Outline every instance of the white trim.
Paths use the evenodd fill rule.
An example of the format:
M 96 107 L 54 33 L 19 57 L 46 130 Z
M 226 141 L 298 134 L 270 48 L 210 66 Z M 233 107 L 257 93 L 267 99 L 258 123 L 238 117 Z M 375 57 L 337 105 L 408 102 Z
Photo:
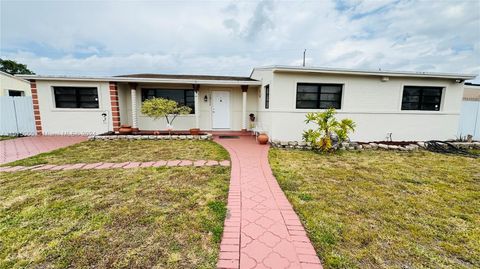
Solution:
M 398 103 L 398 109 L 401 113 L 405 113 L 407 111 L 425 111 L 430 112 L 436 114 L 441 113 L 444 109 L 444 107 L 447 85 L 442 85 L 444 84 L 439 85 L 435 85 L 427 84 L 424 85 L 416 83 L 417 84 L 407 83 L 401 83 L 400 95 Z M 442 88 L 441 94 L 440 107 L 438 111 L 432 110 L 402 110 L 403 100 L 403 96 L 405 87 L 410 87 L 408 86 L 415 87 L 429 87 Z
M 199 88 L 198 90 L 194 90 L 194 104 L 195 114 L 194 112 L 195 118 L 195 128 L 200 128 L 200 115 L 199 98 Z
M 52 112 L 102 112 L 107 110 L 102 106 L 103 97 L 101 93 L 100 86 L 101 85 L 89 86 L 64 86 L 50 85 L 51 96 L 52 108 L 49 110 Z M 91 88 L 95 87 L 97 91 L 97 96 L 98 108 L 60 108 L 56 107 L 55 91 L 54 89 L 55 87 L 59 88 L 63 87 L 84 88 Z
M 247 129 L 247 108 L 246 110 L 247 104 L 247 94 L 248 88 L 247 91 L 243 91 L 243 88 L 242 90 L 242 129 Z
M 40 80 L 65 81 L 93 81 L 97 82 L 101 81 L 110 82 L 124 82 L 147 83 L 158 83 L 181 84 L 192 84 L 215 85 L 252 85 L 261 86 L 261 81 L 241 80 L 206 80 L 184 79 L 169 79 L 147 78 L 141 78 L 119 77 L 77 77 L 55 76 L 48 76 L 26 75 L 20 75 L 18 76 L 25 79 Z
M 8 73 L 1 71 L 0 72 L 1 74 L 17 80 L 30 84 L 31 83 L 27 80 L 20 78 L 19 75 L 12 75 Z
M 281 66 L 280 66 L 269 66 L 265 67 L 254 68 L 252 71 L 257 70 L 272 70 L 272 72 L 279 72 L 312 73 L 340 74 L 349 75 L 356 75 L 379 76 L 404 77 L 414 77 L 437 78 L 444 78 L 466 80 L 470 80 L 475 78 L 479 74 L 466 74 L 448 73 L 426 72 L 398 71 L 376 71 L 368 70 L 352 69 L 332 68 L 310 67 Z
M 136 97 L 137 91 L 137 85 L 136 87 L 132 87 L 129 85 L 130 90 L 131 106 L 131 112 L 132 124 L 132 128 L 138 128 L 137 107 L 137 95 Z
M 347 83 L 345 81 L 337 82 L 323 82 L 325 81 L 320 82 L 316 81 L 314 82 L 310 82 L 303 80 L 295 80 L 294 95 L 293 110 L 303 112 L 305 113 L 315 111 L 323 111 L 327 109 L 302 108 L 296 108 L 298 83 L 303 84 L 301 83 L 308 84 L 320 84 L 318 85 L 325 84 L 333 84 L 342 85 L 342 91 L 340 103 L 340 109 L 334 109 L 338 112 L 343 111 L 345 94 L 346 88 Z

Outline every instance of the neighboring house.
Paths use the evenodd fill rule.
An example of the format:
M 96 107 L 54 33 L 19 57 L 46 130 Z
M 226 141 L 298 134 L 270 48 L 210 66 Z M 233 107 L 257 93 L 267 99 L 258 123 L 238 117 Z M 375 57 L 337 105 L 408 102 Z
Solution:
M 357 124 L 357 129 L 351 140 L 370 141 L 390 139 L 397 140 L 453 139 L 457 134 L 464 81 L 475 78 L 475 75 L 414 72 L 365 71 L 361 70 L 278 66 L 254 68 L 250 77 L 204 76 L 143 74 L 109 77 L 88 77 L 20 76 L 31 81 L 38 133 L 48 134 L 61 133 L 100 133 L 117 130 L 122 123 L 143 130 L 155 130 L 164 129 L 166 125 L 163 119 L 153 120 L 140 113 L 141 101 L 153 97 L 164 97 L 192 107 L 192 114 L 179 117 L 174 123 L 175 129 L 187 129 L 197 127 L 203 130 L 243 130 L 249 128 L 248 114 L 256 114 L 256 125 L 268 133 L 272 140 L 299 141 L 305 126 L 305 113 L 319 111 L 330 106 L 337 109 L 339 118 L 352 118 Z
M 461 113 L 459 123 L 458 137 L 465 139 L 467 135 L 471 135 L 475 140 L 480 140 L 480 84 L 465 83 L 463 96 L 463 100 L 461 109 Z
M 474 101 L 480 101 L 480 84 L 466 83 L 465 84 L 464 89 L 463 100 L 469 101 L 467 100 Z
M 1 71 L 0 72 L 0 96 L 30 96 L 31 94 L 30 89 L 30 85 L 29 81 L 20 78 Z

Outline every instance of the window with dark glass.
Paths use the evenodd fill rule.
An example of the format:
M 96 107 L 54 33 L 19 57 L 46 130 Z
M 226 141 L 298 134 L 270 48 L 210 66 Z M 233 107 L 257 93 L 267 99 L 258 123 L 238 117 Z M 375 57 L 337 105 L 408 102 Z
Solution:
M 343 86 L 342 84 L 320 84 L 302 83 L 297 84 L 296 107 L 298 109 L 326 109 L 331 108 L 340 109 L 341 107 L 342 90 Z
M 434 87 L 412 86 L 405 86 L 403 91 L 402 104 L 402 110 L 416 110 L 435 111 L 439 111 L 441 102 L 442 93 L 443 87 Z
M 81 108 L 92 109 L 99 108 L 98 96 L 98 92 L 96 87 L 54 87 L 54 93 L 56 108 Z
M 24 96 L 24 92 L 23 91 L 15 90 L 8 90 L 8 95 L 12 97 L 17 97 Z
M 269 94 L 270 96 L 269 89 L 269 85 L 266 85 L 265 88 L 265 109 L 269 109 Z
M 171 100 L 176 101 L 179 105 L 191 107 L 191 114 L 195 113 L 194 89 L 151 89 L 143 88 L 142 91 L 142 102 L 148 99 L 153 98 L 162 98 Z

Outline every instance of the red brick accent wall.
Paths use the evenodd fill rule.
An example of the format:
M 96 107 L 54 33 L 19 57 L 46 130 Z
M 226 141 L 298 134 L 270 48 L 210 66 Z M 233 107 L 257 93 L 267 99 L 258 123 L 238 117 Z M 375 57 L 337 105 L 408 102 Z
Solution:
M 115 132 L 119 132 L 118 131 L 120 127 L 120 114 L 119 110 L 118 91 L 117 85 L 114 81 L 109 83 L 109 88 L 111 104 L 111 112 L 112 116 L 113 128 Z
M 37 81 L 34 80 L 30 81 L 31 91 L 33 103 L 33 107 L 35 122 L 35 126 L 37 135 L 41 135 L 43 134 L 41 121 L 40 110 L 39 111 L 38 95 L 36 82 Z

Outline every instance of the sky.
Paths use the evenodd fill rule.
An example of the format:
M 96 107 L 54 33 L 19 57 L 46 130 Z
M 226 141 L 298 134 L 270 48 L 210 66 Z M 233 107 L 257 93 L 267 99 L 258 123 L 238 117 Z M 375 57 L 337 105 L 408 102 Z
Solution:
M 306 49 L 306 66 L 345 68 L 465 73 L 480 74 L 480 0 L 466 1 L 443 0 L 433 1 L 391 0 L 381 1 L 340 0 L 296 1 L 127 1 L 12 1 L 1 0 L 0 58 L 11 59 L 27 64 L 32 71 L 44 75 L 114 75 L 138 73 L 204 74 L 249 76 L 253 67 L 273 65 L 302 65 L 303 49 Z M 473 82 L 480 82 L 479 77 Z

